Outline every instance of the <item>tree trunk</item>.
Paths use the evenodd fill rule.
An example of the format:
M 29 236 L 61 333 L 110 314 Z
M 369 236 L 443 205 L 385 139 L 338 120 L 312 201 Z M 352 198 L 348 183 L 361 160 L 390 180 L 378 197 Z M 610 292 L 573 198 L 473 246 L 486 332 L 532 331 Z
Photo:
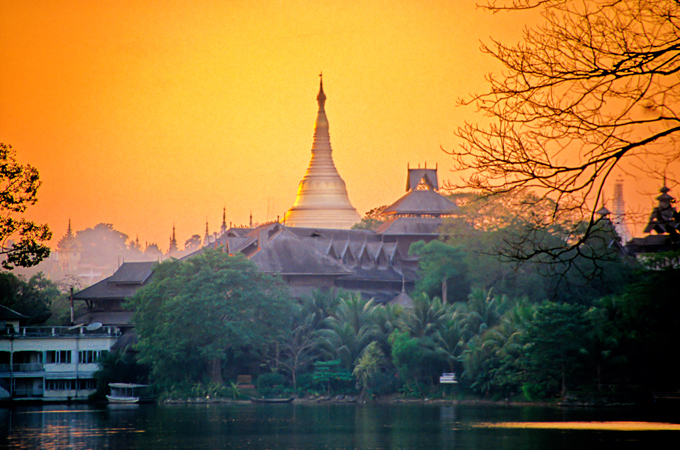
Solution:
M 447 304 L 447 279 L 445 278 L 443 278 L 442 283 L 442 300 L 443 304 Z
M 219 385 L 223 384 L 223 380 L 221 374 L 221 358 L 217 358 L 209 361 L 208 366 L 208 370 L 211 383 Z

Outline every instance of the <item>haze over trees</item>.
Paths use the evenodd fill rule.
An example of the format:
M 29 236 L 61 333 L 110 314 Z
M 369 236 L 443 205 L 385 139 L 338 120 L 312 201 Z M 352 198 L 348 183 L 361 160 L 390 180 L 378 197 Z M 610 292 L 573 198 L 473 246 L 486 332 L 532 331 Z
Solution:
M 554 199 L 550 214 L 534 217 L 532 228 L 516 240 L 514 258 L 525 259 L 544 254 L 566 260 L 575 256 L 593 231 L 597 218 L 594 214 L 602 199 L 604 185 L 614 169 L 626 161 L 638 170 L 660 173 L 679 156 L 677 142 L 680 129 L 680 86 L 678 78 L 680 67 L 680 4 L 674 0 L 598 0 L 585 2 L 566 0 L 491 0 L 487 6 L 492 12 L 533 9 L 541 12 L 543 24 L 525 31 L 523 42 L 513 47 L 496 41 L 482 47 L 483 51 L 500 62 L 504 68 L 502 75 L 489 75 L 490 90 L 461 101 L 475 106 L 491 120 L 487 126 L 468 122 L 456 132 L 465 142 L 461 149 L 450 150 L 457 167 L 472 174 L 464 184 L 484 193 L 510 192 L 528 188 Z M 555 226 L 564 227 L 568 240 L 553 242 L 539 240 L 543 233 Z

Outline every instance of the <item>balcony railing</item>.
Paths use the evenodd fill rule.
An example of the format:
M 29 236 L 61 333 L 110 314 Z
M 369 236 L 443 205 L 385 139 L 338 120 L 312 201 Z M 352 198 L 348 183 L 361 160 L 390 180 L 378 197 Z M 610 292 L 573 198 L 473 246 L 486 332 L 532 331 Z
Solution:
M 31 326 L 20 328 L 18 332 L 8 328 L 0 333 L 0 337 L 9 336 L 16 338 L 64 337 L 85 336 L 112 336 L 116 337 L 120 335 L 120 328 L 113 326 L 104 326 L 94 329 L 89 329 L 83 326 L 70 327 L 54 326 Z
M 17 388 L 19 389 L 14 389 L 13 394 L 14 397 L 40 397 L 44 394 L 43 393 L 42 389 L 32 388 Z
M 0 373 L 19 372 L 42 372 L 44 369 L 44 365 L 41 363 L 21 363 L 17 364 L 0 364 Z

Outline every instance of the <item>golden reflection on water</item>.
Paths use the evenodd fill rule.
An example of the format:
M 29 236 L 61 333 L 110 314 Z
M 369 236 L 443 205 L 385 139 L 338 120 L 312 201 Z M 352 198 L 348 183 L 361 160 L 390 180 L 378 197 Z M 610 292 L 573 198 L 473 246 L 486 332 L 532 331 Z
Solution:
M 472 427 L 479 428 L 506 428 L 529 429 L 549 429 L 572 430 L 601 430 L 624 431 L 680 431 L 680 424 L 656 422 L 607 421 L 609 422 L 498 422 L 500 423 L 484 422 L 471 424 Z

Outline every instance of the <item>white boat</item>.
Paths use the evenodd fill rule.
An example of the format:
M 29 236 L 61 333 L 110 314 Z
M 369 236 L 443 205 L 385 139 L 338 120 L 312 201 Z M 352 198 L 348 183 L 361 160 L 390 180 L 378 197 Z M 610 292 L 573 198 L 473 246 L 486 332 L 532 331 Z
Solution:
M 106 396 L 110 403 L 125 404 L 129 404 L 138 403 L 140 400 L 139 390 L 147 387 L 147 385 L 124 383 L 109 383 L 111 394 Z

